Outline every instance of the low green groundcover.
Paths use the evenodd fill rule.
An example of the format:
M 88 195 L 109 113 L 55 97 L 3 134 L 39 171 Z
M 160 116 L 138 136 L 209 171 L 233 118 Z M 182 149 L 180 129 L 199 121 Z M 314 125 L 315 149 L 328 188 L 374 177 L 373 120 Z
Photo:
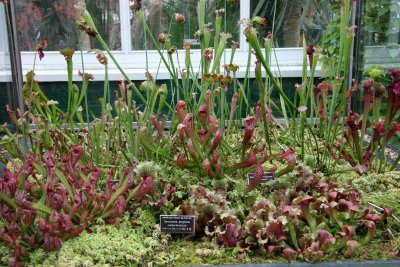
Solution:
M 177 238 L 168 234 L 160 234 L 158 224 L 155 223 L 154 217 L 151 211 L 141 210 L 136 213 L 140 218 L 133 227 L 132 222 L 127 215 L 121 223 L 120 228 L 108 225 L 101 224 L 91 227 L 91 233 L 83 232 L 80 237 L 68 240 L 59 251 L 47 252 L 42 249 L 38 249 L 30 255 L 30 263 L 26 266 L 41 266 L 45 267 L 56 266 L 162 266 L 185 266 L 231 264 L 239 263 L 236 257 L 236 249 L 219 247 L 206 239 L 194 241 L 189 239 Z M 359 249 L 353 260 L 372 260 L 376 259 L 385 260 L 396 259 L 394 244 L 377 240 Z M 259 251 L 257 255 L 252 253 L 242 260 L 239 264 L 260 263 L 281 263 L 288 262 L 282 257 L 272 257 L 264 254 L 266 252 Z M 7 249 L 0 248 L 1 265 L 6 265 L 8 260 Z M 346 260 L 342 257 L 338 257 L 335 253 L 323 257 L 325 261 Z

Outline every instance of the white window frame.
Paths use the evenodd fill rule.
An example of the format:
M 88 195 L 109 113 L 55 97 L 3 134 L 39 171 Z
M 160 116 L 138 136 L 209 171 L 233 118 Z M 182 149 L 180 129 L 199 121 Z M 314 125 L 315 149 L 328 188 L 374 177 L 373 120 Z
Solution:
M 9 52 L 8 40 L 7 31 L 7 27 L 6 14 L 5 7 L 4 3 L 0 3 L 0 82 L 10 82 L 11 80 L 11 70 Z
M 146 59 L 146 55 L 144 51 L 131 51 L 131 37 L 129 11 L 129 1 L 120 0 L 121 51 L 113 51 L 114 56 L 131 80 L 145 80 Z M 303 60 L 303 48 L 277 48 L 273 50 L 272 70 L 277 76 L 286 77 L 301 77 Z M 67 81 L 67 75 L 65 59 L 56 51 L 45 51 L 45 56 L 42 61 L 37 60 L 35 67 L 35 76 L 38 81 L 45 82 Z M 235 64 L 239 65 L 238 78 L 244 78 L 248 59 L 248 44 L 243 34 L 244 26 L 240 25 L 240 46 L 236 51 L 234 60 Z M 104 66 L 99 63 L 93 53 L 83 52 L 83 60 L 86 72 L 92 73 L 96 81 L 104 81 Z M 0 82 L 5 81 L 11 81 L 11 73 L 9 63 L 9 54 L 0 50 Z M 148 63 L 149 73 L 156 74 L 160 61 L 160 57 L 157 51 L 148 51 Z M 22 65 L 24 74 L 32 69 L 33 65 L 35 52 L 21 52 Z M 82 68 L 81 54 L 78 50 L 73 57 L 74 68 L 73 79 L 77 81 L 82 79 L 78 75 L 78 70 Z M 240 0 L 240 19 L 250 18 L 250 0 Z M 109 79 L 112 80 L 122 76 L 111 60 L 109 60 Z M 200 50 L 193 48 L 191 59 L 194 67 L 199 65 L 200 59 Z M 169 79 L 170 75 L 162 63 L 158 72 L 157 79 Z M 0 20 L 0 45 L 4 40 L 6 26 Z M 184 50 L 178 50 L 181 67 L 184 66 Z M 223 59 L 229 59 L 231 54 L 231 49 L 226 49 Z M 318 66 L 316 76 L 320 76 L 320 66 Z M 255 57 L 253 54 L 251 60 L 254 67 Z M 252 70 L 249 75 L 255 75 Z M 276 63 L 279 62 L 279 69 Z

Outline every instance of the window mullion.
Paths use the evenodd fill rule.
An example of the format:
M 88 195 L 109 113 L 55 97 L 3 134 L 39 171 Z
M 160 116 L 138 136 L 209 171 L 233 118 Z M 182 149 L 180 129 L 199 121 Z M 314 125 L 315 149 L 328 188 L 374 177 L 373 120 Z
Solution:
M 248 0 L 240 0 L 240 19 L 250 19 L 250 1 Z M 240 24 L 240 49 L 244 51 L 247 51 L 248 49 L 248 44 L 246 40 L 246 38 L 243 33 L 245 26 L 246 25 Z
M 125 0 L 120 0 L 119 2 L 120 10 L 121 40 L 121 50 L 125 53 L 129 53 L 131 50 L 131 41 L 130 20 L 130 12 L 129 1 Z
M 0 52 L 8 52 L 7 31 L 7 26 L 6 20 L 5 7 L 3 3 L 1 3 L 0 6 L 0 15 L 1 13 L 0 20 Z

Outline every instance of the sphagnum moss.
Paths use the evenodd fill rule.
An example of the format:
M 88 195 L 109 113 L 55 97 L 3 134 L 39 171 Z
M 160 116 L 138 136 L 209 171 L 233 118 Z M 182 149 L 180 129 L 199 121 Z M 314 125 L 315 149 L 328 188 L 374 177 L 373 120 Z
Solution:
M 28 266 L 43 266 L 41 267 L 53 266 L 138 266 L 148 261 L 154 250 L 159 249 L 169 243 L 170 235 L 160 233 L 159 228 L 155 221 L 155 216 L 149 211 L 139 209 L 132 218 L 137 217 L 137 226 L 132 226 L 131 220 L 128 216 L 124 217 L 119 229 L 112 225 L 105 225 L 98 221 L 99 225 L 92 227 L 92 233 L 84 232 L 77 238 L 66 241 L 59 251 L 47 252 L 42 249 L 38 249 L 31 254 Z

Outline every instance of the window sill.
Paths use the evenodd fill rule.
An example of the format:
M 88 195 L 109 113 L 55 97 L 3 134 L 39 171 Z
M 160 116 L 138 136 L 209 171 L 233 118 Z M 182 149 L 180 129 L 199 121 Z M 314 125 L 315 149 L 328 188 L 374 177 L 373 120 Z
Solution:
M 302 73 L 302 48 L 280 48 L 275 50 L 273 54 L 271 70 L 275 74 L 284 78 L 295 77 L 301 77 Z M 45 58 L 41 61 L 37 60 L 35 66 L 36 79 L 41 82 L 56 82 L 67 81 L 67 67 L 65 61 L 59 52 L 52 51 L 50 52 L 45 52 Z M 144 51 L 135 51 L 127 53 L 117 51 L 112 53 L 132 81 L 141 80 L 145 80 L 146 58 Z M 78 70 L 82 70 L 82 56 L 85 68 L 85 71 L 94 75 L 96 81 L 103 81 L 105 75 L 104 66 L 99 63 L 93 53 L 84 52 L 81 57 L 80 52 L 75 52 L 73 59 L 74 65 L 73 80 L 78 81 L 82 79 L 78 75 Z M 160 57 L 157 51 L 148 51 L 147 55 L 149 72 L 159 80 L 165 80 L 171 78 L 166 68 L 162 68 L 163 64 L 160 65 Z M 244 78 L 246 73 L 246 69 L 248 58 L 248 51 L 238 50 L 235 55 L 234 61 L 239 67 L 237 74 L 237 78 Z M 11 81 L 10 67 L 4 63 L 8 61 L 9 56 L 6 53 L 0 54 L 0 82 L 4 82 Z M 35 56 L 35 52 L 22 52 L 22 59 L 23 73 L 25 74 L 32 69 Z M 179 50 L 177 54 L 174 54 L 174 63 L 177 68 L 184 69 L 185 51 Z M 123 76 L 109 58 L 109 81 Z M 191 50 L 192 65 L 194 68 L 198 67 L 200 62 L 200 50 Z M 228 48 L 225 54 L 222 58 L 224 63 L 229 63 L 231 52 Z M 254 77 L 254 68 L 255 56 L 251 55 L 251 61 L 250 77 Z M 317 67 L 316 78 L 321 75 L 320 66 Z M 279 71 L 277 66 L 275 62 L 279 62 Z M 179 58 L 179 65 L 177 62 Z M 158 76 L 156 74 L 158 69 Z

